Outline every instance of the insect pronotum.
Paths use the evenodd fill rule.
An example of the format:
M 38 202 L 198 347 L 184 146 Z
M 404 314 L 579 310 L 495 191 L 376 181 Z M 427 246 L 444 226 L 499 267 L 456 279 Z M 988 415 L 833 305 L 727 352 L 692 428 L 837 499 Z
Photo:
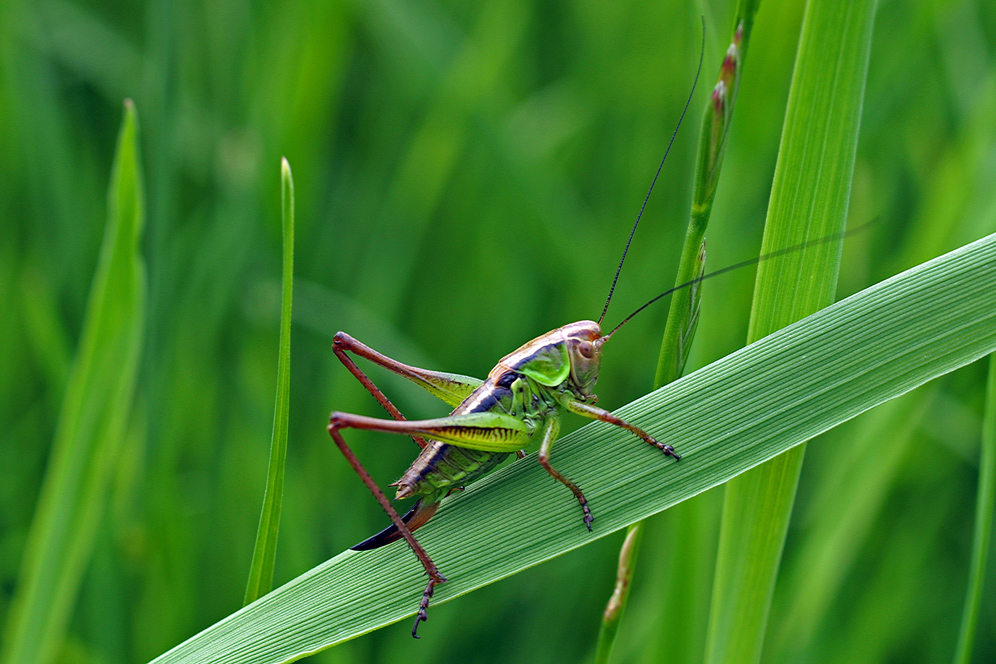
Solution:
M 359 551 L 377 548 L 403 538 L 422 564 L 429 578 L 419 605 L 412 633 L 416 639 L 419 622 L 427 620 L 427 609 L 435 587 L 446 580 L 413 534 L 434 515 L 444 497 L 494 468 L 513 453 L 521 458 L 523 449 L 538 441 L 540 466 L 572 492 L 581 508 L 583 524 L 591 531 L 594 517 L 582 490 L 550 464 L 550 451 L 558 435 L 563 410 L 621 427 L 676 461 L 682 458 L 671 444 L 659 441 L 645 431 L 594 405 L 597 398 L 593 391 L 599 372 L 602 347 L 614 333 L 649 305 L 674 292 L 720 274 L 841 237 L 840 233 L 750 259 L 702 276 L 668 290 L 644 304 L 604 335 L 601 327 L 633 236 L 693 95 L 703 63 L 701 54 L 695 82 L 631 231 L 599 319 L 573 322 L 537 337 L 499 360 L 485 380 L 413 367 L 391 359 L 341 331 L 334 336 L 333 353 L 392 416 L 392 421 L 333 411 L 327 429 L 340 450 L 391 519 L 391 526 L 351 548 Z M 350 428 L 407 435 L 414 439 L 422 451 L 401 478 L 391 485 L 397 489 L 395 499 L 418 498 L 411 509 L 401 517 L 346 443 L 341 430 Z M 353 360 L 348 353 L 355 354 L 408 379 L 455 408 L 450 416 L 409 422 Z

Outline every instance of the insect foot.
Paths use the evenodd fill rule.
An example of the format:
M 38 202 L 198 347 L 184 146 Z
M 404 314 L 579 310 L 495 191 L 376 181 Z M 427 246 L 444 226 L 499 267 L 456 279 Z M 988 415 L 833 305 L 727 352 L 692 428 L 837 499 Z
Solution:
M 433 595 L 435 585 L 443 583 L 447 580 L 437 572 L 434 574 L 430 574 L 430 579 L 421 599 L 412 632 L 412 636 L 417 639 L 420 638 L 417 634 L 417 630 L 420 622 L 427 621 L 427 611 L 430 599 Z
M 680 461 L 681 456 L 677 454 L 672 445 L 660 443 L 659 441 L 654 440 L 654 445 L 660 450 L 665 453 L 665 455 L 673 457 L 676 461 Z
M 592 523 L 594 518 L 586 502 L 582 504 L 582 508 L 584 515 L 583 520 L 589 532 L 592 532 Z

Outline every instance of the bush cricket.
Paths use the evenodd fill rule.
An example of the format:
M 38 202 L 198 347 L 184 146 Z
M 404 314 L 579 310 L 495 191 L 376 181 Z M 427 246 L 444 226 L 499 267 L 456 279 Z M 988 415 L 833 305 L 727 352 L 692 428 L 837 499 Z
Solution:
M 699 69 L 683 110 L 628 238 L 600 318 L 570 323 L 539 336 L 502 358 L 484 379 L 417 368 L 391 359 L 341 331 L 334 336 L 333 353 L 391 415 L 392 421 L 333 411 L 327 430 L 344 456 L 393 522 L 387 529 L 350 548 L 369 551 L 403 538 L 422 564 L 429 579 L 420 602 L 412 632 L 415 639 L 420 622 L 427 620 L 427 609 L 435 587 L 446 580 L 413 534 L 435 514 L 443 498 L 494 468 L 513 453 L 522 458 L 526 447 L 539 442 L 538 462 L 554 479 L 565 485 L 579 502 L 584 525 L 591 532 L 594 516 L 581 489 L 551 465 L 550 452 L 559 432 L 563 410 L 621 427 L 676 461 L 681 458 L 673 446 L 595 405 L 597 398 L 593 391 L 599 373 L 602 346 L 626 323 L 651 304 L 676 291 L 699 284 L 702 280 L 814 245 L 835 240 L 863 228 L 821 238 L 753 258 L 698 277 L 661 293 L 634 311 L 605 335 L 601 328 L 632 239 L 694 93 L 703 61 L 700 55 Z M 343 439 L 342 430 L 352 428 L 411 436 L 422 451 L 401 478 L 389 486 L 397 487 L 395 499 L 418 498 L 411 509 L 401 517 Z M 417 421 L 407 420 L 350 356 L 351 352 L 415 383 L 454 408 L 449 416 Z

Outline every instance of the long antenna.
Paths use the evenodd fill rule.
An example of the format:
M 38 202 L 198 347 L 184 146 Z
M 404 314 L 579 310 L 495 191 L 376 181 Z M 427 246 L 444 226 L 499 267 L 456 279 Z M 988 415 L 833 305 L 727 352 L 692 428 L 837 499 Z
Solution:
M 623 253 L 609 291 L 602 313 L 598 320 L 599 325 L 603 321 L 614 292 L 622 267 L 639 223 L 648 201 L 680 127 L 684 118 L 697 85 L 703 62 L 704 56 L 705 25 L 704 17 L 700 17 L 702 22 L 702 44 L 698 66 L 692 88 L 687 98 L 686 103 L 666 149 L 665 154 L 656 172 L 650 187 L 641 207 L 624 249 Z
M 822 237 L 778 250 L 722 268 L 713 272 L 706 274 L 674 287 L 658 295 L 641 306 L 628 316 L 602 338 L 608 339 L 626 323 L 653 303 L 677 291 L 691 286 L 713 277 L 718 276 L 737 269 L 759 263 L 766 260 L 811 247 L 842 239 L 865 230 L 877 222 L 877 218 L 858 227 Z

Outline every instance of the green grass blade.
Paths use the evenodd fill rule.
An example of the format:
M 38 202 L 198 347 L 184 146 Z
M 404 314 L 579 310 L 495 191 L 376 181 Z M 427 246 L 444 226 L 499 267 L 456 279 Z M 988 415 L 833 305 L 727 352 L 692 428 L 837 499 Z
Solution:
M 741 0 L 738 4 L 731 41 L 721 62 L 719 75 L 703 114 L 696 165 L 696 174 L 690 219 L 686 232 L 675 283 L 676 287 L 701 277 L 705 273 L 706 257 L 705 233 L 712 210 L 748 44 L 759 0 Z M 654 383 L 655 389 L 676 380 L 683 373 L 698 322 L 701 299 L 701 283 L 673 293 L 662 341 Z M 596 649 L 595 664 L 606 664 L 611 654 L 613 642 L 627 604 L 637 557 L 640 549 L 644 524 L 640 522 L 630 526 L 620 551 L 615 588 L 604 610 Z
M 875 0 L 841 3 L 830 0 L 810 0 L 806 9 L 767 218 L 762 254 L 842 231 L 845 226 L 870 49 Z M 801 446 L 734 480 L 726 488 L 707 641 L 706 660 L 712 664 L 756 662 L 760 659 L 766 624 L 805 448 Z M 842 241 L 811 247 L 794 254 L 762 263 L 758 270 L 748 340 L 756 340 L 831 303 L 835 293 Z
M 599 631 L 594 660 L 594 664 L 605 664 L 609 661 L 621 619 L 627 605 L 632 584 L 632 579 L 641 545 L 645 524 L 641 521 L 629 526 L 619 553 L 615 586 L 603 613 Z
M 996 353 L 990 357 L 985 410 L 982 434 L 981 457 L 979 467 L 979 480 L 972 554 L 967 591 L 956 652 L 954 659 L 955 664 L 968 664 L 971 660 L 972 649 L 982 597 L 986 563 L 988 556 L 996 492 Z
M 996 350 L 996 235 L 991 235 L 854 295 L 640 399 L 618 411 L 621 416 L 669 440 L 682 441 L 683 460 L 677 465 L 615 427 L 595 422 L 558 441 L 558 465 L 584 488 L 597 518 L 594 536 L 579 528 L 575 505 L 531 458 L 504 467 L 446 501 L 434 520 L 419 531 L 420 540 L 450 581 L 436 590 L 437 604 L 581 546 L 713 487 L 860 413 Z M 415 612 L 424 584 L 422 567 L 403 544 L 366 552 L 346 551 L 219 622 L 155 660 L 156 664 L 215 662 L 288 662 L 401 619 Z
M 835 465 L 820 476 L 817 485 L 809 488 L 809 505 L 805 519 L 808 523 L 818 523 L 819 527 L 808 529 L 795 544 L 795 552 L 790 565 L 783 564 L 771 614 L 783 617 L 779 623 L 770 625 L 766 641 L 766 652 L 778 653 L 788 661 L 807 661 L 815 658 L 813 640 L 854 568 L 860 548 L 856 543 L 864 542 L 874 530 L 877 516 L 887 508 L 889 493 L 938 385 L 934 383 L 875 409 L 834 441 Z
M 289 412 L 290 366 L 290 344 L 293 280 L 294 228 L 294 191 L 292 174 L 287 158 L 281 160 L 281 181 L 283 260 L 282 289 L 277 388 L 267 481 L 244 603 L 248 605 L 271 590 L 277 543 L 284 482 Z
M 83 574 L 86 570 L 107 498 L 112 473 L 121 448 L 131 407 L 142 340 L 145 295 L 144 268 L 139 252 L 143 215 L 143 196 L 139 164 L 137 115 L 133 104 L 127 100 L 111 178 L 105 234 L 78 347 L 59 418 L 48 467 L 28 539 L 12 609 L 7 622 L 0 662 L 11 664 L 52 662 L 59 652 Z
M 675 286 L 687 283 L 704 272 L 705 234 L 716 193 L 752 28 L 759 0 L 741 0 L 738 4 L 731 41 L 722 61 L 718 78 L 703 116 L 696 162 L 696 173 L 690 222 L 687 229 Z M 700 289 L 696 286 L 678 291 L 672 296 L 655 378 L 655 387 L 659 387 L 679 377 L 684 368 L 697 320 Z

